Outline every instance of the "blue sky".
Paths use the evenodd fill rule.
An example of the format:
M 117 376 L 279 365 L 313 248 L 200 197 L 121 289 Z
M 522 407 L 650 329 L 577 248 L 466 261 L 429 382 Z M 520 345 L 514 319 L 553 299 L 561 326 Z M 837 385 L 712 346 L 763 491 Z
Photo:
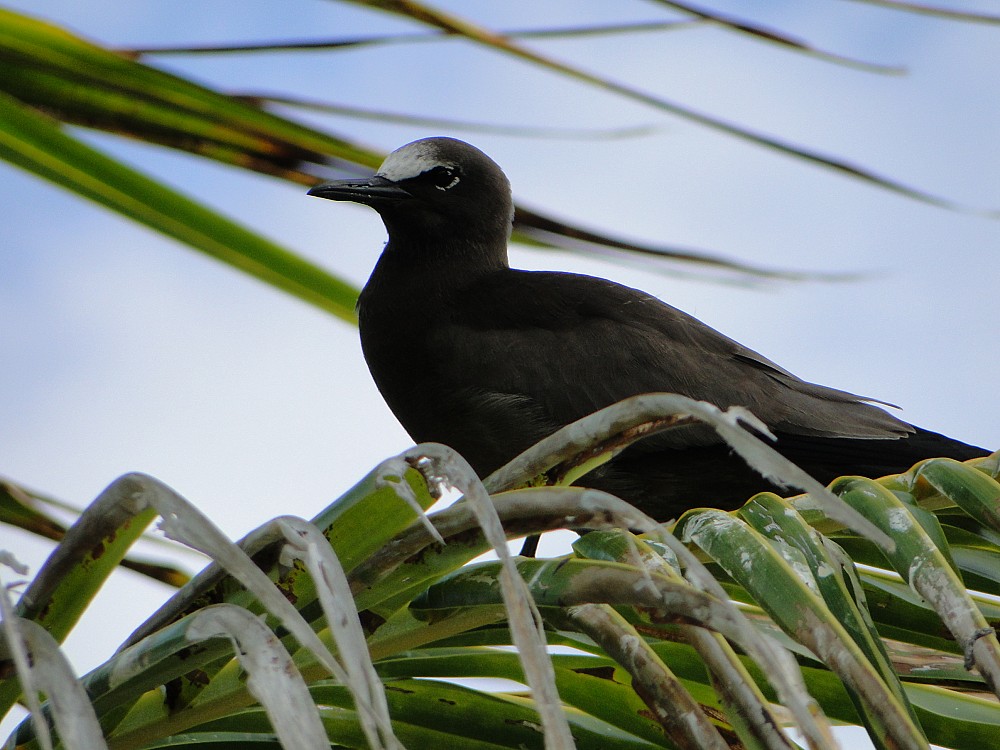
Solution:
M 646 289 L 763 353 L 804 378 L 898 403 L 906 420 L 988 447 L 1000 447 L 996 391 L 1000 221 L 931 207 L 744 143 L 459 41 L 432 45 L 401 45 L 346 52 L 155 60 L 158 64 L 225 88 L 288 92 L 344 103 L 492 122 L 577 127 L 653 126 L 650 135 L 624 140 L 527 139 L 449 131 L 480 146 L 505 168 L 520 202 L 595 228 L 641 240 L 697 247 L 761 265 L 819 271 L 861 271 L 867 275 L 855 283 L 783 283 L 751 288 L 681 278 L 629 263 L 513 248 L 513 265 L 593 273 Z M 152 473 L 194 502 L 234 537 L 283 512 L 311 517 L 380 461 L 410 445 L 369 380 L 354 328 L 18 170 L 0 164 L 5 226 L 0 251 L 0 393 L 0 473 L 82 506 L 126 470 Z M 906 76 L 880 76 L 810 59 L 711 27 L 623 38 L 530 42 L 536 49 L 591 70 L 605 70 L 636 87 L 867 167 L 974 209 L 1000 209 L 999 29 L 887 12 L 856 3 L 755 2 L 753 18 L 841 54 L 908 68 Z M 297 187 L 105 135 L 82 134 L 89 141 L 361 285 L 385 240 L 374 212 L 309 198 Z M 335 37 L 412 28 L 387 16 L 331 2 L 153 2 L 22 0 L 6 3 L 112 45 Z M 94 605 L 103 615 L 84 620 L 67 645 L 80 670 L 97 664 L 170 592 L 123 572 Z M 442 6 L 496 28 L 523 27 L 529 12 L 554 25 L 670 17 L 666 9 L 647 3 L 452 2 Z M 438 130 L 310 116 L 309 120 L 387 151 Z M 19 535 L 3 543 L 36 569 L 48 548 Z M 713 1 L 712 7 L 743 14 L 746 3 Z

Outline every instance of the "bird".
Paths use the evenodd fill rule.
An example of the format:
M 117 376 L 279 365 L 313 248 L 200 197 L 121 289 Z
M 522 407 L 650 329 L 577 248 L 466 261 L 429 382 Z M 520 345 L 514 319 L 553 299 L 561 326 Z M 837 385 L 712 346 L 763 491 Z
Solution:
M 460 453 L 483 478 L 562 426 L 633 395 L 670 391 L 723 408 L 746 406 L 775 436 L 774 448 L 824 484 L 844 475 L 881 476 L 904 471 L 922 459 L 942 456 L 962 460 L 988 455 L 986 450 L 904 422 L 868 398 L 804 381 L 770 360 L 650 294 L 602 278 L 565 272 L 512 269 L 507 257 L 515 207 L 509 182 L 501 168 L 480 149 L 452 137 L 433 137 L 414 141 L 391 152 L 371 178 L 328 181 L 311 188 L 308 195 L 368 205 L 380 215 L 389 238 L 356 304 L 362 350 L 372 376 L 387 405 L 414 441 L 444 443 Z M 582 478 L 581 484 L 619 496 L 660 522 L 672 520 L 691 507 L 737 508 L 759 491 L 787 492 L 748 467 L 707 425 L 690 425 L 646 437 Z

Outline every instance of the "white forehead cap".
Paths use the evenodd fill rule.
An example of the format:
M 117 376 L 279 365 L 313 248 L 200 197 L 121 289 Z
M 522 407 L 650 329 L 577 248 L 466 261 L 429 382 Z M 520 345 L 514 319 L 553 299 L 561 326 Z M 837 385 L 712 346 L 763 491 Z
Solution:
M 426 141 L 419 141 L 401 147 L 390 153 L 383 162 L 376 174 L 389 180 L 396 182 L 415 177 L 437 166 L 456 167 L 455 163 L 449 160 L 441 159 L 436 145 Z

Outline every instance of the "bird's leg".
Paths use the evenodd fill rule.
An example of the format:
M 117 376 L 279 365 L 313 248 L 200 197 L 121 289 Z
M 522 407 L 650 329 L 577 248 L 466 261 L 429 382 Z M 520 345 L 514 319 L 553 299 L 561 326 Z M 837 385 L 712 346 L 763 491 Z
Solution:
M 533 534 L 526 537 L 519 554 L 523 557 L 533 558 L 536 556 L 541 534 Z

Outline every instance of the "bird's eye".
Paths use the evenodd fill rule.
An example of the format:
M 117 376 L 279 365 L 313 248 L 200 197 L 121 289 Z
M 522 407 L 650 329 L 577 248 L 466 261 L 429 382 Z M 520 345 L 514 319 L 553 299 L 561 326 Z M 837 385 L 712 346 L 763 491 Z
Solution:
M 440 165 L 421 173 L 420 180 L 432 185 L 438 189 L 444 191 L 448 190 L 456 185 L 460 180 L 459 170 L 455 167 Z

